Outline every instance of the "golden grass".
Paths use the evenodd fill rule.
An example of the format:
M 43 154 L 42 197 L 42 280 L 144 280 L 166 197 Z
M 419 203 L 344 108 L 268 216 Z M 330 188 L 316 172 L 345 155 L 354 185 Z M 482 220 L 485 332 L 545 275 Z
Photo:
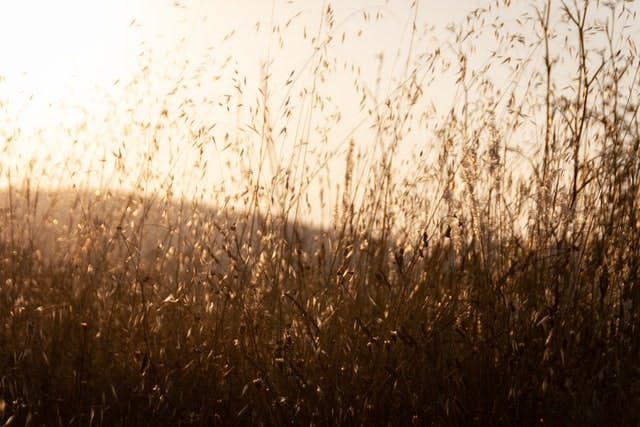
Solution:
M 640 173 L 637 60 L 630 43 L 618 53 L 590 51 L 588 11 L 599 6 L 581 2 L 571 7 L 543 1 L 529 22 L 543 33 L 528 46 L 543 57 L 538 67 L 513 58 L 512 81 L 531 78 L 529 86 L 497 87 L 486 70 L 469 70 L 470 41 L 459 37 L 454 45 L 460 100 L 441 123 L 421 122 L 419 107 L 426 90 L 425 55 L 407 64 L 406 77 L 395 91 L 368 111 L 376 150 L 362 151 L 352 137 L 345 148 L 312 165 L 303 143 L 289 158 L 276 149 L 267 69 L 254 113 L 259 146 L 258 165 L 273 172 L 270 181 L 252 165 L 242 170 L 243 189 L 232 203 L 209 204 L 175 195 L 169 181 L 152 188 L 154 144 L 141 162 L 137 191 L 37 190 L 32 177 L 18 184 L 10 180 L 0 199 L 0 423 L 7 425 L 584 425 L 633 425 L 640 406 L 640 272 L 640 219 L 636 216 Z M 346 166 L 328 227 L 304 225 L 305 201 L 330 158 L 343 156 Z M 298 137 L 307 142 L 315 124 L 328 133 L 334 122 L 305 115 L 308 99 L 321 100 L 319 79 L 332 72 L 326 61 L 332 41 L 318 37 L 307 98 L 292 106 L 286 129 L 303 129 Z M 408 163 L 399 156 L 415 122 L 431 125 L 438 153 L 430 157 L 420 152 Z M 564 17 L 574 36 L 561 51 L 552 52 L 551 14 Z M 557 87 L 554 64 L 561 54 L 574 59 L 578 76 L 564 89 Z M 508 63 L 513 34 L 499 34 L 496 65 Z M 524 156 L 530 167 L 521 174 L 509 167 L 529 144 L 538 144 L 537 152 Z M 334 10 L 327 8 L 322 36 L 333 36 Z M 481 30 L 484 14 L 499 13 L 489 9 L 468 22 L 473 33 Z M 539 140 L 512 142 L 532 130 Z M 323 198 L 331 194 L 333 183 L 321 188 Z

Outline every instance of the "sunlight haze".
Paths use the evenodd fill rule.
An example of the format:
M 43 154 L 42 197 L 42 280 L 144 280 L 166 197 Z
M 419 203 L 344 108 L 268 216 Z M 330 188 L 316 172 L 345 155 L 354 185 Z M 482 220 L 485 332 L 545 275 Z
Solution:
M 37 167 L 42 171 L 38 184 L 45 187 L 75 186 L 136 188 L 142 178 L 137 162 L 156 143 L 157 154 L 151 167 L 156 185 L 166 185 L 169 178 L 178 193 L 192 195 L 207 187 L 224 193 L 241 192 L 233 182 L 243 167 L 258 173 L 254 166 L 264 160 L 260 173 L 267 179 L 281 165 L 294 162 L 293 151 L 302 144 L 310 144 L 305 156 L 314 179 L 309 188 L 334 187 L 330 179 L 344 174 L 344 155 L 349 141 L 355 138 L 362 153 L 374 153 L 366 141 L 371 139 L 367 117 L 402 85 L 413 66 L 424 79 L 423 115 L 428 119 L 444 119 L 463 94 L 456 87 L 454 33 L 448 26 L 465 22 L 469 12 L 490 2 L 474 1 L 420 1 L 415 10 L 409 1 L 358 1 L 333 3 L 313 1 L 108 1 L 4 1 L 0 7 L 0 92 L 2 133 L 6 139 L 3 164 L 11 169 L 15 180 Z M 258 142 L 243 146 L 239 139 L 259 136 L 254 114 L 259 104 L 267 69 L 275 144 L 261 154 Z M 396 164 L 431 149 L 432 130 L 424 123 L 414 122 L 397 156 Z M 311 123 L 340 115 L 323 136 L 312 129 L 286 127 L 286 118 L 275 116 L 297 92 L 300 101 L 293 113 L 298 125 L 311 116 Z M 499 17 L 505 23 L 534 37 L 530 25 L 520 18 L 535 11 L 527 2 L 516 2 Z M 480 68 L 495 47 L 488 31 L 469 43 L 471 68 Z M 329 61 L 322 64 L 330 74 L 313 77 L 314 45 L 326 36 Z M 326 94 L 321 112 L 305 104 L 304 91 L 316 88 Z M 110 178 L 120 152 L 125 158 L 122 166 L 136 173 Z M 433 64 L 435 76 L 428 77 L 425 55 L 443 55 L 443 60 Z M 501 78 L 507 83 L 513 78 L 505 71 L 491 71 Z M 331 31 L 327 30 L 327 6 L 333 18 Z M 324 161 L 326 181 L 318 175 Z M 512 165 L 519 169 L 522 159 L 514 159 Z M 415 20 L 416 34 L 410 33 Z M 321 157 L 332 152 L 330 160 Z

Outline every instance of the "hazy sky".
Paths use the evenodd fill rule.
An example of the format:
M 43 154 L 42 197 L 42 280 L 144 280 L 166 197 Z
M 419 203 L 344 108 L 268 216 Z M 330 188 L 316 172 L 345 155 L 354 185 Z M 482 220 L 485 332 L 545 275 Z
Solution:
M 6 120 L 21 131 L 24 138 L 12 147 L 12 163 L 47 154 L 59 159 L 79 151 L 92 151 L 99 142 L 94 140 L 82 146 L 74 128 L 88 121 L 90 134 L 109 130 L 100 128 L 100 116 L 112 117 L 141 98 L 148 98 L 149 115 L 159 112 L 163 97 L 179 79 L 189 86 L 182 96 L 192 96 L 194 88 L 216 101 L 230 91 L 232 70 L 237 71 L 249 89 L 255 91 L 261 80 L 261 64 L 271 57 L 271 74 L 286 76 L 293 70 L 304 70 L 313 52 L 310 40 L 318 31 L 322 15 L 329 3 L 334 9 L 336 34 L 346 33 L 348 40 L 344 44 L 332 43 L 332 54 L 337 58 L 361 66 L 364 80 L 374 84 L 377 71 L 376 55 L 384 54 L 386 69 L 381 72 L 389 90 L 393 76 L 401 76 L 401 50 L 407 46 L 413 18 L 410 2 L 397 0 L 388 2 L 359 0 L 341 2 L 262 0 L 218 1 L 115 0 L 105 1 L 63 0 L 15 0 L 0 3 L 0 77 L 0 97 L 6 111 Z M 449 22 L 462 20 L 468 11 L 478 3 L 470 0 L 428 1 L 419 3 L 417 20 L 420 25 L 435 25 L 441 29 Z M 236 125 L 234 114 L 217 114 L 215 120 L 222 136 Z M 341 86 L 352 84 L 346 73 L 335 73 L 334 96 L 340 103 Z M 274 25 L 281 26 L 284 45 L 268 28 Z M 143 75 L 134 91 L 126 84 Z M 364 12 L 372 17 L 380 13 L 380 20 L 364 20 Z M 345 123 L 353 123 L 358 119 L 346 117 Z M 41 138 L 30 137 L 36 130 Z M 434 98 L 442 99 L 444 92 Z
M 391 95 L 406 75 L 406 57 L 411 48 L 413 63 L 436 49 L 452 54 L 454 34 L 445 30 L 450 23 L 463 24 L 469 12 L 480 7 L 498 3 L 479 0 L 426 0 L 418 2 L 417 13 L 408 0 L 355 0 L 330 2 L 317 0 L 246 0 L 230 1 L 208 0 L 181 1 L 153 0 L 8 0 L 0 2 L 0 140 L 4 137 L 2 160 L 4 176 L 8 167 L 19 173 L 34 158 L 70 171 L 52 173 L 50 180 L 82 174 L 96 177 L 97 162 L 115 154 L 124 146 L 131 152 L 148 149 L 151 137 L 131 123 L 157 123 L 165 117 L 168 124 L 156 135 L 173 143 L 161 148 L 161 164 L 171 165 L 171 170 L 186 169 L 198 154 L 191 136 L 202 127 L 216 144 L 205 153 L 216 180 L 227 180 L 238 170 L 225 170 L 224 137 L 237 131 L 239 121 L 246 125 L 249 118 L 225 107 L 225 102 L 242 103 L 246 109 L 257 100 L 264 72 L 262 66 L 268 61 L 272 84 L 270 91 L 274 105 L 283 107 L 286 98 L 317 83 L 331 98 L 326 114 L 335 109 L 345 116 L 330 132 L 335 144 L 345 144 L 364 118 L 354 85 L 354 67 L 359 68 L 359 80 L 367 91 L 381 100 Z M 330 4 L 334 19 L 333 40 L 328 46 L 332 70 L 326 81 L 313 82 L 311 64 L 314 53 L 313 36 L 325 37 L 329 32 L 321 19 Z M 443 116 L 456 101 L 455 73 L 429 84 L 424 98 Z M 533 31 L 519 20 L 525 13 L 533 14 L 532 2 L 519 0 L 500 10 L 500 21 L 534 38 Z M 495 46 L 487 23 L 483 34 L 473 42 L 479 66 Z M 416 38 L 410 39 L 415 14 Z M 637 2 L 624 2 L 629 7 L 638 9 Z M 300 117 L 287 123 L 303 123 Z M 417 131 L 415 139 L 427 137 Z M 188 179 L 198 181 L 198 175 Z
M 56 102 L 60 101 L 83 104 L 93 99 L 95 91 L 107 89 L 116 79 L 127 80 L 146 63 L 140 55 L 148 49 L 156 61 L 179 64 L 188 61 L 195 63 L 202 61 L 207 49 L 211 49 L 218 63 L 231 54 L 243 72 L 249 75 L 267 57 L 268 44 L 275 42 L 267 38 L 264 31 L 254 32 L 256 23 L 261 22 L 262 30 L 271 23 L 279 24 L 294 17 L 285 52 L 273 52 L 279 63 L 288 62 L 293 68 L 306 60 L 303 46 L 310 44 L 302 39 L 301 29 L 305 27 L 311 36 L 317 30 L 324 5 L 330 3 L 317 0 L 296 1 L 242 0 L 237 1 L 201 0 L 192 1 L 134 0 L 87 1 L 82 0 L 13 0 L 0 3 L 0 46 L 2 53 L 0 73 L 8 82 L 2 93 L 14 104 L 20 105 L 33 95 L 32 104 Z M 411 21 L 413 17 L 409 1 L 381 1 L 351 0 L 342 2 L 333 2 L 337 23 L 343 31 L 350 32 L 359 27 L 366 31 L 361 14 L 381 12 L 385 15 L 366 35 L 366 49 L 348 51 L 357 62 L 371 61 L 376 53 L 386 52 L 388 57 L 395 55 L 398 48 L 406 42 Z M 449 23 L 462 20 L 468 12 L 483 2 L 470 0 L 424 1 L 419 4 L 419 21 L 443 28 Z M 35 121 L 47 121 L 46 117 L 29 117 Z

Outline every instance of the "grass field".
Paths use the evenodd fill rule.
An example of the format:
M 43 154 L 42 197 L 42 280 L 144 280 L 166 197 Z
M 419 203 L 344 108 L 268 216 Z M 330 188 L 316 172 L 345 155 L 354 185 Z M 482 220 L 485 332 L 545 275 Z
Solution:
M 3 167 L 0 200 L 0 425 L 635 425 L 640 418 L 640 182 L 639 61 L 633 36 L 624 33 L 639 21 L 618 4 L 612 19 L 598 27 L 595 16 L 608 6 L 579 0 L 572 4 L 533 1 L 529 23 L 539 36 L 526 42 L 485 22 L 483 17 L 501 14 L 504 4 L 476 14 L 448 49 L 455 54 L 449 63 L 438 48 L 424 52 L 413 46 L 401 84 L 384 96 L 368 98 L 372 155 L 355 136 L 313 165 L 303 143 L 288 152 L 277 145 L 329 134 L 335 116 L 323 117 L 321 80 L 337 71 L 328 66 L 334 32 L 332 7 L 327 7 L 307 72 L 295 84 L 302 95 L 279 112 L 269 101 L 275 89 L 266 70 L 254 106 L 249 127 L 257 131 L 236 138 L 240 189 L 235 197 L 218 193 L 209 199 L 180 196 L 164 178 L 152 186 L 162 142 L 153 142 L 140 158 L 129 159 L 142 171 L 131 192 L 108 187 L 41 189 L 37 175 L 15 179 L 10 166 Z M 442 61 L 457 73 L 457 103 L 442 119 L 422 121 L 431 66 Z M 472 68 L 474 36 L 496 28 L 498 47 L 489 64 L 508 74 L 508 85 L 493 81 L 487 67 Z M 432 151 L 400 161 L 416 126 L 428 126 L 434 140 Z M 322 194 L 332 216 L 323 226 L 311 225 L 305 200 Z M 343 163 L 338 181 L 323 187 L 320 172 L 330 157 Z M 124 150 L 114 150 L 111 183 L 132 172 L 122 165 Z M 243 161 L 248 143 L 260 148 L 252 163 Z M 302 129 L 298 135 L 278 133 L 283 115 L 288 129 Z M 568 39 L 552 28 L 556 19 L 562 20 Z M 162 110 L 158 121 L 170 121 L 173 113 Z M 516 45 L 532 54 L 516 58 Z M 191 146 L 201 148 L 199 133 Z

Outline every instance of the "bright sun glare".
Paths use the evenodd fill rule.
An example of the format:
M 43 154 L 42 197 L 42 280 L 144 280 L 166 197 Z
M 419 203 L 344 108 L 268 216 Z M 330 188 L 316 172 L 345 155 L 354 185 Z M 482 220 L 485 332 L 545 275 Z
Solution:
M 30 110 L 31 120 L 43 120 L 37 109 L 31 111 L 33 103 L 42 106 L 53 105 L 71 100 L 75 103 L 81 104 L 87 101 L 95 90 L 107 82 L 103 81 L 121 73 L 127 66 L 127 58 L 123 49 L 127 44 L 126 35 L 126 2 L 121 0 L 105 2 L 74 0 L 40 1 L 34 0 L 0 2 L 0 50 L 2 54 L 0 61 L 0 75 L 5 80 L 0 94 L 10 103 Z

